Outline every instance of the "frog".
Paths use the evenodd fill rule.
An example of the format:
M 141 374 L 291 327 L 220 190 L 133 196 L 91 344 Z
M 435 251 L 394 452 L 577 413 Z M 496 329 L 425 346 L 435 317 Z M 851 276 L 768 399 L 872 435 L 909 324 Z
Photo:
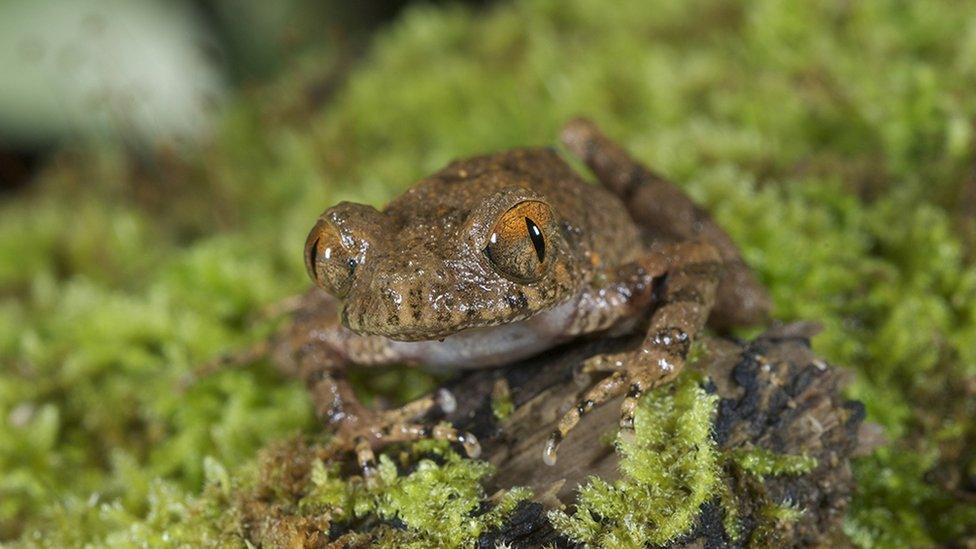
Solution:
M 634 349 L 589 357 L 577 373 L 593 380 L 557 423 L 543 450 L 543 463 L 554 465 L 561 442 L 589 411 L 621 396 L 619 428 L 632 432 L 638 401 L 646 393 L 675 379 L 686 366 L 692 345 L 708 324 L 718 330 L 766 322 L 771 308 L 770 298 L 731 237 L 679 188 L 632 157 L 590 120 L 577 117 L 563 126 L 562 145 L 594 174 L 596 185 L 572 168 L 555 147 L 523 147 L 456 161 L 414 184 L 382 208 L 344 201 L 323 211 L 308 234 L 303 251 L 306 270 L 314 284 L 289 324 L 272 345 L 276 363 L 306 384 L 317 417 L 335 430 L 335 443 L 353 452 L 365 477 L 376 474 L 375 450 L 391 443 L 433 439 L 459 444 L 472 459 L 482 451 L 476 437 L 447 423 L 424 420 L 435 410 L 449 415 L 458 406 L 452 394 L 444 388 L 395 408 L 378 410 L 365 406 L 357 397 L 347 376 L 355 370 L 396 364 L 453 371 L 504 366 L 578 339 L 639 330 L 641 343 Z

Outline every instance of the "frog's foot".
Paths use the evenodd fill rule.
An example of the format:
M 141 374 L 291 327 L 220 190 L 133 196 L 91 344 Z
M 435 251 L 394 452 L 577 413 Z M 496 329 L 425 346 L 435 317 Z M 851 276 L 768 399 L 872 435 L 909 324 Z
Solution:
M 429 412 L 439 410 L 445 414 L 450 414 L 454 412 L 457 406 L 455 396 L 447 389 L 441 388 L 432 393 L 416 399 L 398 408 L 373 413 L 380 416 L 378 421 L 385 425 L 405 422 L 419 418 L 425 415 Z
M 481 447 L 476 437 L 470 433 L 457 430 L 447 422 L 433 423 L 415 420 L 433 409 L 438 408 L 447 413 L 453 412 L 456 406 L 453 396 L 449 391 L 441 389 L 433 395 L 425 396 L 394 410 L 364 412 L 340 424 L 334 443 L 340 448 L 353 450 L 364 477 L 369 478 L 374 477 L 376 470 L 376 462 L 374 450 L 392 443 L 417 441 L 426 439 L 443 440 L 459 444 L 470 458 L 478 458 L 481 452 Z
M 348 433 L 340 433 L 341 441 L 348 441 L 355 452 L 357 463 L 364 477 L 370 479 L 376 475 L 376 461 L 374 450 L 386 445 L 399 442 L 410 442 L 428 439 L 441 440 L 459 444 L 470 458 L 478 458 L 481 453 L 481 448 L 477 439 L 473 434 L 458 430 L 445 421 L 434 425 L 419 423 L 401 423 L 382 426 L 370 426 L 361 430 L 357 429 Z
M 546 465 L 554 465 L 556 461 L 556 452 L 561 442 L 576 426 L 584 415 L 593 409 L 625 393 L 626 397 L 621 406 L 620 426 L 623 433 L 633 430 L 634 423 L 633 419 L 639 399 L 645 392 L 669 382 L 674 379 L 684 366 L 684 358 L 679 356 L 653 357 L 659 353 L 649 352 L 646 348 L 632 352 L 595 356 L 584 363 L 583 372 L 613 372 L 585 392 L 576 405 L 563 415 L 556 428 L 550 436 L 545 447 L 543 458 Z

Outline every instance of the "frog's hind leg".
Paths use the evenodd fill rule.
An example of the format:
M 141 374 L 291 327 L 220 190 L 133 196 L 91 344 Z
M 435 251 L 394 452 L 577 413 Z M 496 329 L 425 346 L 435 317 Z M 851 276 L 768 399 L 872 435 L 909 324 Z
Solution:
M 701 240 L 709 243 L 717 249 L 724 264 L 724 271 L 718 290 L 715 309 L 710 320 L 711 325 L 721 328 L 762 323 L 767 319 L 771 304 L 769 296 L 754 274 L 744 262 L 740 251 L 728 234 L 715 222 L 707 212 L 700 208 L 680 189 L 632 158 L 623 148 L 608 138 L 590 120 L 574 119 L 564 127 L 561 138 L 564 144 L 591 169 L 603 185 L 623 200 L 632 216 L 644 231 L 665 239 L 675 241 Z
M 374 449 L 393 443 L 429 439 L 444 440 L 461 445 L 469 457 L 478 457 L 481 449 L 477 438 L 468 432 L 459 431 L 445 423 L 434 425 L 421 421 L 422 417 L 433 411 L 452 413 L 456 408 L 456 402 L 450 391 L 441 389 L 394 409 L 377 411 L 368 409 L 359 401 L 345 375 L 347 365 L 343 356 L 329 347 L 318 343 L 309 343 L 300 347 L 296 357 L 297 375 L 308 388 L 317 417 L 324 422 L 337 427 L 334 443 L 336 448 L 352 449 L 364 476 L 370 478 L 376 471 Z
M 591 372 L 608 371 L 613 372 L 587 392 L 575 407 L 565 413 L 547 442 L 543 457 L 546 464 L 554 464 L 559 444 L 577 424 L 582 416 L 595 407 L 625 393 L 626 397 L 621 406 L 620 427 L 625 430 L 633 430 L 633 420 L 639 399 L 645 392 L 674 380 L 684 367 L 693 341 L 703 328 L 715 300 L 715 295 L 722 266 L 718 253 L 711 245 L 704 243 L 686 243 L 671 247 L 671 253 L 650 256 L 643 261 L 649 273 L 661 272 L 662 256 L 668 265 L 659 303 L 651 317 L 644 340 L 636 350 L 592 357 L 584 364 L 584 370 Z

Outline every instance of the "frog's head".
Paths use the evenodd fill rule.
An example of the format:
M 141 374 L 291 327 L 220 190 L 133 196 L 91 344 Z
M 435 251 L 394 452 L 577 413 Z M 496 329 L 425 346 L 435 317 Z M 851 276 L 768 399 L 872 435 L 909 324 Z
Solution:
M 440 339 L 468 328 L 493 326 L 526 319 L 570 298 L 581 284 L 581 269 L 563 234 L 558 216 L 545 198 L 502 177 L 485 182 L 447 182 L 440 180 L 421 182 L 381 212 L 369 206 L 344 202 L 324 211 L 311 231 L 305 245 L 306 268 L 317 285 L 339 299 L 342 323 L 356 333 L 380 335 L 403 341 Z

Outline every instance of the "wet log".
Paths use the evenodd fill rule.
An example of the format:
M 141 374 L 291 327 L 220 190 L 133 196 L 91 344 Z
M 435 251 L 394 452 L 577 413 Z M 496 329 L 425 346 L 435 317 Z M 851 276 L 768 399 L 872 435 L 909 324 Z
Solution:
M 746 343 L 713 337 L 704 342 L 704 353 L 695 366 L 707 375 L 707 390 L 720 396 L 713 436 L 722 450 L 759 447 L 779 454 L 812 456 L 818 460 L 815 468 L 806 474 L 761 478 L 725 470 L 725 481 L 735 495 L 742 534 L 733 542 L 723 528 L 724 508 L 717 498 L 703 505 L 695 530 L 676 542 L 676 546 L 722 547 L 746 544 L 759 534 L 787 545 L 809 545 L 829 543 L 840 535 L 841 522 L 854 485 L 849 460 L 858 447 L 858 434 L 864 415 L 862 404 L 845 399 L 840 393 L 844 378 L 843 371 L 826 363 L 811 350 L 810 339 L 817 329 L 807 323 L 779 326 Z M 570 345 L 504 368 L 472 372 L 448 383 L 460 406 L 448 419 L 479 436 L 483 447 L 483 457 L 498 468 L 488 489 L 519 485 L 533 488 L 537 501 L 521 503 L 504 526 L 481 537 L 480 546 L 491 547 L 504 543 L 514 546 L 573 545 L 554 531 L 545 515 L 548 508 L 572 505 L 577 488 L 592 474 L 610 481 L 618 476 L 618 457 L 607 440 L 618 419 L 619 399 L 591 412 L 564 441 L 555 467 L 542 465 L 542 448 L 558 417 L 574 402 L 580 388 L 572 373 L 589 355 L 618 350 L 637 344 L 632 338 L 590 340 Z M 763 508 L 772 502 L 805 510 L 798 518 L 770 533 L 760 517 Z M 502 422 L 492 412 L 492 393 L 507 384 L 515 411 Z

